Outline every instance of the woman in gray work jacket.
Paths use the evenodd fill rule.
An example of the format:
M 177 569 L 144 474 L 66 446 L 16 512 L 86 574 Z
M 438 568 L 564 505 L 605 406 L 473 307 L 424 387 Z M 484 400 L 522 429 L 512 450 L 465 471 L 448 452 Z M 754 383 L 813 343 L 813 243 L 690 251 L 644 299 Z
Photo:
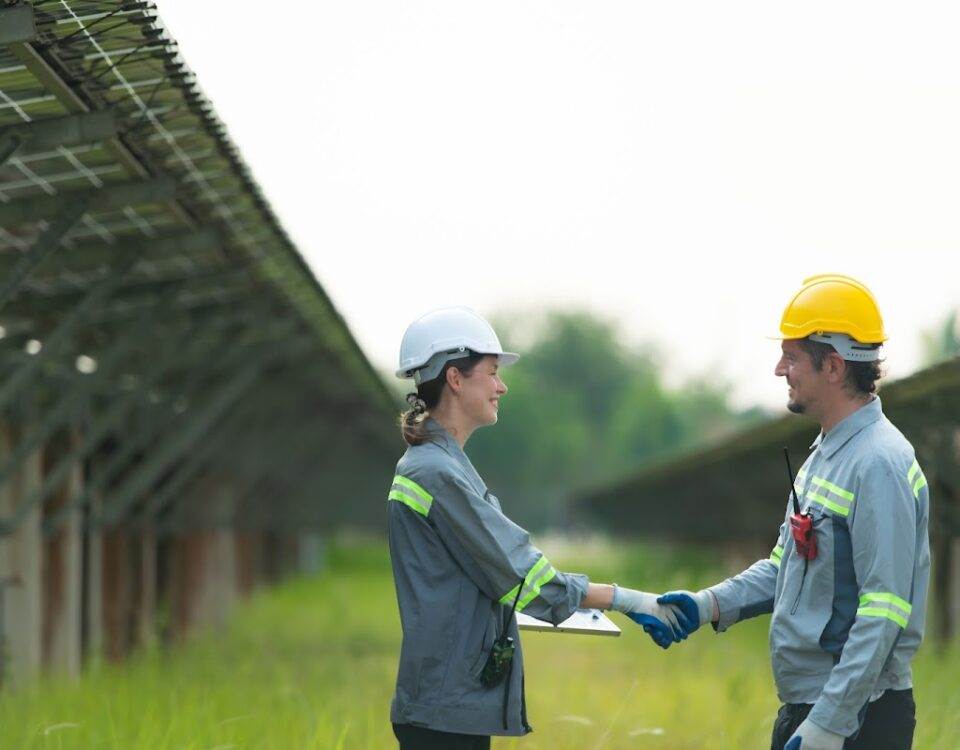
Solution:
M 498 369 L 517 361 L 518 355 L 504 352 L 492 327 L 475 312 L 462 307 L 436 310 L 411 323 L 401 343 L 399 378 L 414 377 L 417 390 L 407 396 L 411 407 L 401 418 L 401 428 L 409 447 L 397 465 L 388 501 L 389 542 L 403 635 L 395 694 L 390 715 L 401 750 L 489 748 L 490 735 L 523 735 L 531 730 L 525 711 L 522 656 L 513 609 L 556 624 L 568 618 L 578 607 L 617 609 L 635 620 L 664 648 L 681 637 L 674 609 L 657 604 L 655 595 L 611 585 L 591 584 L 584 575 L 558 572 L 530 541 L 528 533 L 507 518 L 464 452 L 465 443 L 476 428 L 497 423 L 499 400 L 507 391 Z

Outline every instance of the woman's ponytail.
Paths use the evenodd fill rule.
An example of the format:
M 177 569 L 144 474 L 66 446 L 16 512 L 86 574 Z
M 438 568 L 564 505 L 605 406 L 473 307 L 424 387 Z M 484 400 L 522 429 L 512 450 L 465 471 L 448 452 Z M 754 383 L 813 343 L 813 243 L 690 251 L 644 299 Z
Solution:
M 428 440 L 424 423 L 429 415 L 426 401 L 416 392 L 407 393 L 406 400 L 410 408 L 401 415 L 401 429 L 404 440 L 410 445 L 419 445 Z

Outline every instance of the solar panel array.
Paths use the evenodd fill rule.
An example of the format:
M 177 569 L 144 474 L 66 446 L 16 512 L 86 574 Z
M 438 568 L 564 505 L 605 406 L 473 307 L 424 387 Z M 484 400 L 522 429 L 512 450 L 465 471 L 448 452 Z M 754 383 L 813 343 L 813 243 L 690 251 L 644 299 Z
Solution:
M 41 1 L 0 4 L 0 352 L 6 376 L 0 380 L 0 405 L 13 450 L 0 464 L 0 481 L 40 445 L 51 457 L 42 488 L 21 503 L 22 515 L 59 492 L 71 467 L 85 466 L 85 488 L 70 503 L 88 511 L 90 524 L 157 523 L 167 531 L 213 525 L 261 527 L 324 526 L 379 516 L 378 507 L 338 500 L 379 494 L 378 471 L 394 459 L 398 443 L 391 422 L 395 402 L 357 345 L 331 301 L 283 229 L 150 2 Z M 53 532 L 64 512 L 45 515 L 44 527 Z M 18 524 L 17 514 L 0 522 L 8 532 Z

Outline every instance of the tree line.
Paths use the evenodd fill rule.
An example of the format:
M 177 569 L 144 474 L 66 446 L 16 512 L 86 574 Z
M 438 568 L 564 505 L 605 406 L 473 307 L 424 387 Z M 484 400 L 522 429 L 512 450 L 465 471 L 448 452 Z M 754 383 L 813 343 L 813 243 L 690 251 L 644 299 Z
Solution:
M 524 353 L 519 363 L 502 372 L 510 392 L 501 400 L 500 423 L 493 429 L 478 430 L 469 442 L 468 454 L 492 490 L 500 499 L 511 518 L 531 529 L 563 524 L 566 501 L 572 491 L 616 479 L 670 453 L 715 439 L 765 415 L 757 408 L 739 412 L 728 403 L 726 382 L 701 377 L 672 388 L 665 383 L 662 357 L 653 346 L 629 347 L 614 322 L 585 311 L 545 313 L 529 331 L 501 319 L 494 324 L 507 348 Z

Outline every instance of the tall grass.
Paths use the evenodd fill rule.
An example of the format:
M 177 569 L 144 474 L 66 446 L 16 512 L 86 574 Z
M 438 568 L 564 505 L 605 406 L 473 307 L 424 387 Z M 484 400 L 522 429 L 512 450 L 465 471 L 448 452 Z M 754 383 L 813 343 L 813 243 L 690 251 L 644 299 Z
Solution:
M 319 577 L 292 581 L 247 601 L 225 631 L 207 633 L 173 652 L 151 651 L 120 665 L 92 664 L 78 683 L 49 678 L 33 688 L 0 696 L 0 748 L 91 748 L 171 750 L 334 748 L 389 748 L 395 746 L 388 720 L 399 639 L 396 605 L 385 551 L 382 546 L 353 547 L 334 547 L 327 571 Z M 536 732 L 522 739 L 496 739 L 494 747 L 532 749 L 651 748 L 768 748 L 770 726 L 777 707 L 766 647 L 767 617 L 741 624 L 722 636 L 703 631 L 665 652 L 653 646 L 638 627 L 614 614 L 625 633 L 618 639 L 532 633 L 524 634 L 528 712 Z M 544 540 L 553 561 L 569 569 L 584 569 L 597 579 L 656 589 L 711 582 L 709 562 L 665 549 L 588 544 L 571 546 Z M 919 717 L 916 748 L 960 748 L 960 656 L 956 649 L 939 656 L 925 646 L 916 664 L 916 689 Z

